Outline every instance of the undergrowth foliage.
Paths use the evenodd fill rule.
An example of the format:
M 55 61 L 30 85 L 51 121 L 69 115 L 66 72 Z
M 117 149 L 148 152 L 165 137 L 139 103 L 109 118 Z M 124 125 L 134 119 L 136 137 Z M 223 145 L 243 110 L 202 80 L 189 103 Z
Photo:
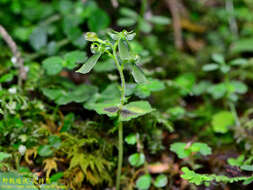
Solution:
M 75 1 L 67 0 L 47 1 L 31 0 L 27 1 L 9 0 L 0 0 L 0 165 L 0 179 L 11 178 L 10 183 L 19 177 L 30 179 L 31 189 L 45 189 L 49 184 L 57 186 L 62 185 L 74 190 L 89 189 L 146 190 L 164 189 L 197 190 L 207 189 L 252 190 L 253 174 L 253 124 L 252 120 L 253 40 L 253 4 L 251 0 L 169 0 L 159 1 L 137 0 L 133 1 L 121 0 L 104 1 L 100 0 L 83 0 Z M 5 189 L 4 183 L 0 180 L 0 189 Z

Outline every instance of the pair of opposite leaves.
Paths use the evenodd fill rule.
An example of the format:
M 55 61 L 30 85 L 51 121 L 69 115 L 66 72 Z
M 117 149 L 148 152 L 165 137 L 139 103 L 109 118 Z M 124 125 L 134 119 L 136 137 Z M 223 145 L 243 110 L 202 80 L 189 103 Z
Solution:
M 95 65 L 98 61 L 102 54 L 101 52 L 97 52 L 86 61 L 76 72 L 83 73 L 81 74 L 86 74 L 90 72 L 91 70 Z M 119 111 L 120 111 L 120 113 L 121 117 L 126 118 L 126 119 L 130 117 L 136 117 L 133 115 L 142 115 L 143 113 L 141 114 L 136 112 L 136 113 L 127 109 L 125 109 L 119 110 L 119 107 L 117 106 L 114 106 L 110 107 L 105 107 L 103 110 L 110 113 L 115 113 Z M 118 44 L 119 54 L 120 59 L 124 61 L 129 61 L 131 57 L 130 56 L 128 42 L 121 39 Z M 136 65 L 132 63 L 131 64 L 131 72 L 133 76 L 136 83 L 142 83 L 147 82 L 147 80 L 141 69 Z M 137 104 L 139 103 L 144 104 L 148 102 L 136 102 Z
M 96 64 L 102 54 L 101 52 L 97 52 L 86 61 L 76 72 L 83 73 L 81 74 L 85 74 L 89 73 Z M 147 81 L 147 80 L 143 72 L 137 65 L 133 64 L 131 64 L 131 72 L 133 76 L 136 83 L 143 83 Z M 119 40 L 119 55 L 121 59 L 125 61 L 129 60 L 130 56 L 129 51 L 129 47 L 127 42 L 123 40 Z

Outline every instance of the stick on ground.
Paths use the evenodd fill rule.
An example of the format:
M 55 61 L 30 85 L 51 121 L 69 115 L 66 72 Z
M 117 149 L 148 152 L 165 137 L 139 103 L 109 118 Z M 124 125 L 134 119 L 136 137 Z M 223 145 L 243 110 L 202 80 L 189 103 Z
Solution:
M 24 62 L 21 56 L 21 54 L 18 49 L 16 44 L 13 40 L 12 38 L 1 24 L 0 27 L 0 34 L 5 42 L 6 42 L 9 47 L 10 48 L 13 55 L 19 68 L 18 84 L 21 88 L 22 84 L 22 82 L 25 78 L 26 80 L 26 72 L 24 66 Z

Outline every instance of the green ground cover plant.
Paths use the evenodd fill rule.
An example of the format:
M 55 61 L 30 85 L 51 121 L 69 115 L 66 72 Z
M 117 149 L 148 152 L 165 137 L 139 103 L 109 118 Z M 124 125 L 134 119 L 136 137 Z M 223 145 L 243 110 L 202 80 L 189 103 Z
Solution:
M 252 53 L 253 33 L 253 3 L 249 0 L 164 0 L 160 1 L 148 0 L 31 0 L 27 1 L 11 0 L 0 0 L 0 177 L 31 179 L 30 184 L 33 189 L 45 189 L 47 184 L 58 186 L 62 185 L 68 189 L 79 190 L 103 189 L 112 190 L 219 190 L 245 190 L 252 189 L 253 173 L 252 113 L 253 81 Z M 0 189 L 6 189 L 3 185 L 0 179 Z

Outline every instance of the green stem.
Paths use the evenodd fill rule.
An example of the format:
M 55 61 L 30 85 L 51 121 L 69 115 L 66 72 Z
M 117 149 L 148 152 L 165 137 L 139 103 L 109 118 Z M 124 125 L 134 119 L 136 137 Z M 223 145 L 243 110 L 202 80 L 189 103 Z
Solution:
M 123 72 L 123 69 L 120 64 L 117 58 L 117 50 L 118 42 L 116 42 L 113 47 L 113 58 L 115 62 L 117 68 L 119 72 L 121 81 L 121 101 L 120 99 L 121 106 L 123 106 L 125 101 L 125 80 Z
M 118 162 L 117 171 L 116 186 L 116 190 L 120 190 L 120 180 L 122 167 L 123 159 L 123 125 L 122 121 L 119 120 L 119 115 L 118 117 L 118 122 L 117 120 L 118 126 Z M 114 44 L 113 49 L 113 58 L 115 62 L 117 68 L 120 75 L 121 83 L 121 95 L 120 104 L 120 108 L 121 110 L 123 106 L 125 101 L 125 80 L 123 72 L 123 68 L 120 64 L 117 57 L 117 51 L 118 41 Z
M 116 186 L 116 190 L 120 190 L 120 180 L 122 167 L 123 159 L 123 125 L 122 121 L 119 121 L 118 132 L 118 150 L 119 148 L 118 157 L 118 164 L 117 171 Z
M 237 113 L 234 103 L 230 102 L 229 105 L 230 109 L 233 114 L 235 119 L 236 127 L 240 127 L 240 120 Z

